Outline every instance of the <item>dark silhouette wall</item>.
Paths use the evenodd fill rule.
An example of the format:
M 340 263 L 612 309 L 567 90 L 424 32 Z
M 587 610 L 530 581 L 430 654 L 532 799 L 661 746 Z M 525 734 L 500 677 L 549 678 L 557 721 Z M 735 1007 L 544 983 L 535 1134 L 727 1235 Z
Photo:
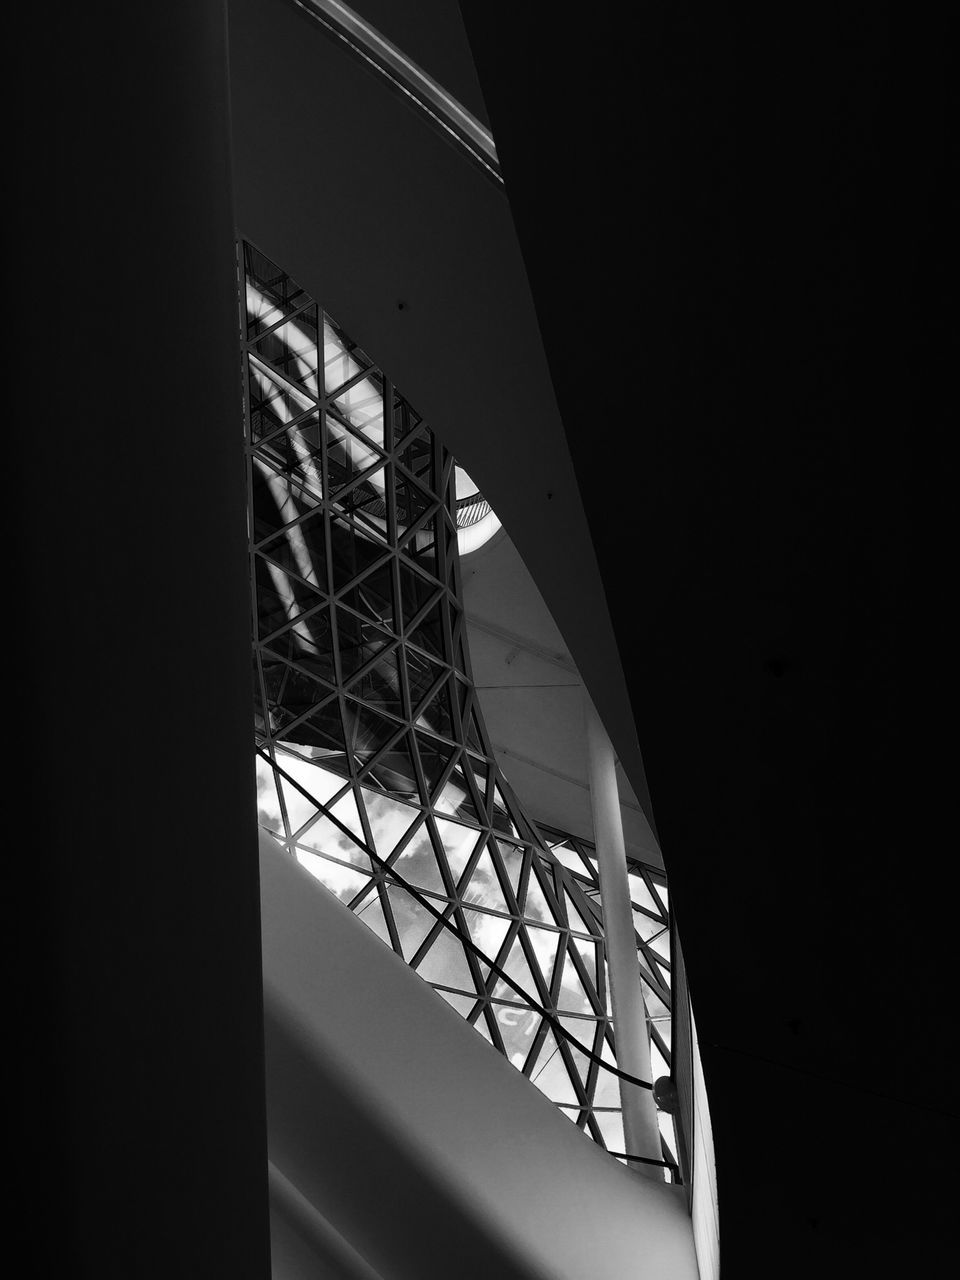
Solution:
M 198 1276 L 264 1280 L 269 1273 L 256 821 L 250 740 L 252 713 L 238 341 L 223 3 L 191 0 L 135 9 L 116 4 L 54 5 L 19 18 L 13 41 L 22 72 L 12 143 L 22 143 L 17 178 L 24 216 L 7 247 L 14 329 L 8 515 L 14 546 L 10 599 L 13 782 L 8 797 L 16 877 L 5 894 L 11 1060 L 21 1078 L 8 1098 L 23 1133 L 8 1143 L 8 1170 L 32 1228 L 24 1264 L 31 1274 L 146 1280 Z
M 946 411 L 933 390 L 945 373 L 945 34 L 930 17 L 876 6 L 828 6 L 738 15 L 710 5 L 593 5 L 588 22 L 542 22 L 532 9 L 465 0 L 464 11 L 628 679 L 689 972 L 716 1132 L 723 1267 L 727 1275 L 902 1274 L 902 1267 L 930 1268 L 948 1236 L 946 1185 L 957 1125 L 951 1075 L 951 950 L 943 930 L 944 848 L 928 808 L 938 785 L 936 624 L 929 608 L 942 600 L 942 546 L 927 521 Z

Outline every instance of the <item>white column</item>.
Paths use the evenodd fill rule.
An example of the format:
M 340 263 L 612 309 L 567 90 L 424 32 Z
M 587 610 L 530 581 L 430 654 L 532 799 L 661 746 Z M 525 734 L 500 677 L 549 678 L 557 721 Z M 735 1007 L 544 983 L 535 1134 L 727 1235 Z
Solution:
M 608 969 L 618 1066 L 629 1074 L 652 1083 L 650 1045 L 640 979 L 613 747 L 586 690 L 584 696 L 589 780 L 595 842 L 598 863 Z M 656 1107 L 650 1090 L 619 1080 L 626 1148 L 628 1153 L 654 1159 L 662 1158 Z M 663 1181 L 663 1168 L 635 1163 L 632 1168 Z

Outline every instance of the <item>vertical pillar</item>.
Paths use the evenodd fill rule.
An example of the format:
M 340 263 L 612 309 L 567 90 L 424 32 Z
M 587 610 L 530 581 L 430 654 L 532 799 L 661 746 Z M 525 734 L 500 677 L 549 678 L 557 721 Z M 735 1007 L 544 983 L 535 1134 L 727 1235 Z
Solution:
M 618 1064 L 624 1072 L 652 1083 L 650 1045 L 640 981 L 613 747 L 587 692 L 584 696 L 590 794 L 601 892 L 607 960 Z M 621 1080 L 620 1091 L 626 1149 L 629 1154 L 660 1160 L 661 1146 L 655 1103 L 651 1091 Z M 661 1180 L 663 1171 L 656 1166 L 637 1164 L 631 1167 Z

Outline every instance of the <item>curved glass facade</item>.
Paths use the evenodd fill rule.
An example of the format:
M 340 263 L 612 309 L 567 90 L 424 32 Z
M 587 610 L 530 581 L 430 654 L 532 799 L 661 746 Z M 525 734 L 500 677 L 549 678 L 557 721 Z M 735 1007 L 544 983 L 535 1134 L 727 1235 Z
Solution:
M 361 348 L 280 268 L 244 244 L 246 410 L 259 822 L 580 1127 L 612 1153 L 625 1151 L 617 1076 L 600 1064 L 616 1065 L 616 1043 L 610 1016 L 598 879 L 590 845 L 531 823 L 494 758 L 473 684 L 460 591 L 458 525 L 482 500 L 436 435 Z M 630 874 L 642 984 L 650 1025 L 654 1078 L 669 1073 L 671 1057 L 671 950 L 667 892 L 662 873 L 634 864 Z M 672 1118 L 661 1112 L 665 1159 L 674 1163 L 677 1151 Z M 584 1054 L 557 1030 L 556 1023 L 595 1056 Z

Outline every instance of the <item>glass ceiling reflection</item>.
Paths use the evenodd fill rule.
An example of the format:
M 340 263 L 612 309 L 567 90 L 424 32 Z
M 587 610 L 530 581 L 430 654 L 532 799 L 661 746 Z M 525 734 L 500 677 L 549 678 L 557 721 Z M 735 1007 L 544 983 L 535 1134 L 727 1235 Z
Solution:
M 486 520 L 480 496 L 437 437 L 366 353 L 284 272 L 246 243 L 246 410 L 259 822 L 593 1140 L 612 1151 L 624 1151 L 618 1081 L 552 1028 L 542 1009 L 603 1062 L 616 1066 L 596 865 L 589 845 L 558 832 L 539 830 L 527 819 L 494 759 L 470 674 L 459 578 L 463 534 Z M 636 865 L 630 875 L 642 985 L 650 1023 L 654 1078 L 669 1073 L 671 1032 L 670 931 L 666 892 L 661 873 Z M 665 1159 L 674 1160 L 677 1146 L 670 1116 L 661 1115 Z M 494 962 L 525 994 L 492 971 Z

